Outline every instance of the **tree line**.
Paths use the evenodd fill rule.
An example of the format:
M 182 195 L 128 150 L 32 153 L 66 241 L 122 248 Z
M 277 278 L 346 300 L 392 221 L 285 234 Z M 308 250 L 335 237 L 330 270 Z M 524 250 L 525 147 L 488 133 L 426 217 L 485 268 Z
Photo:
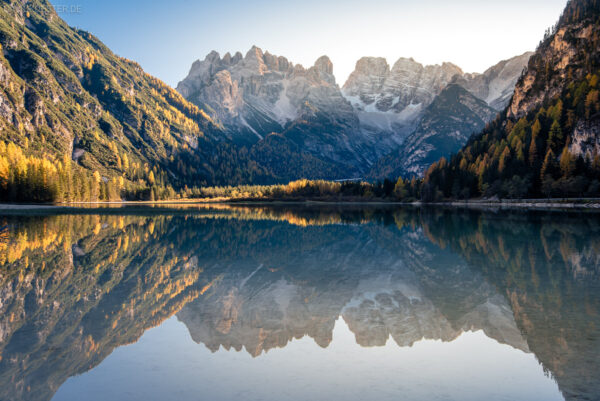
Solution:
M 85 169 L 72 161 L 70 154 L 58 159 L 45 155 L 32 155 L 13 143 L 0 141 L 0 202 L 22 202 L 45 203 L 72 202 L 117 201 L 124 200 L 155 200 L 176 198 L 177 193 L 171 186 L 166 184 L 164 173 L 158 173 L 158 169 L 136 163 L 129 164 L 127 157 L 123 158 L 128 175 L 107 177 L 94 170 Z

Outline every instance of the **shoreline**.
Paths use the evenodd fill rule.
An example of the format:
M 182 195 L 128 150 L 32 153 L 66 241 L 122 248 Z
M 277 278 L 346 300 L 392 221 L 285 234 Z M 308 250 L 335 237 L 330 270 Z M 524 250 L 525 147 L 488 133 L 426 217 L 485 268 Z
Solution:
M 120 209 L 132 209 L 137 205 L 147 210 L 153 207 L 159 207 L 163 209 L 174 209 L 180 206 L 193 206 L 228 205 L 233 207 L 238 206 L 359 206 L 412 207 L 429 207 L 433 206 L 463 208 L 471 208 L 530 209 L 534 210 L 545 209 L 567 209 L 590 210 L 600 209 L 600 198 L 580 198 L 574 199 L 562 198 L 540 199 L 473 200 L 467 201 L 446 201 L 425 203 L 420 201 L 410 202 L 380 201 L 376 200 L 370 201 L 301 200 L 260 200 L 216 198 L 214 199 L 200 199 L 153 201 L 143 201 L 75 202 L 55 204 L 28 204 L 0 203 L 0 212 L 31 211 L 104 211 Z

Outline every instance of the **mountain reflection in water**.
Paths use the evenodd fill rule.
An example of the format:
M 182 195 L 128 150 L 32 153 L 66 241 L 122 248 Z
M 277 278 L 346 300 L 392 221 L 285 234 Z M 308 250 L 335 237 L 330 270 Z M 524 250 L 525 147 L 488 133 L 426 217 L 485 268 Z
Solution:
M 160 325 L 171 316 L 184 324 L 192 339 L 215 353 L 218 349 L 241 351 L 259 361 L 267 352 L 309 338 L 322 348 L 335 349 L 335 332 L 347 331 L 355 343 L 374 352 L 379 348 L 420 346 L 430 340 L 453 342 L 470 332 L 482 332 L 485 337 L 519 352 L 534 355 L 565 399 L 600 400 L 600 221 L 598 213 L 453 210 L 449 209 L 352 207 L 219 207 L 107 209 L 69 214 L 5 215 L 0 218 L 0 400 L 50 400 L 68 378 L 95 369 L 119 346 L 137 342 L 147 329 Z

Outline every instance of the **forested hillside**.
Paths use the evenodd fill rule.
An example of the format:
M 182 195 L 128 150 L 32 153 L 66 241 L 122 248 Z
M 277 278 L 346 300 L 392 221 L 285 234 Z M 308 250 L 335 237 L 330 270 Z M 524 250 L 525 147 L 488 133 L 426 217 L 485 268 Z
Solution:
M 138 64 L 116 55 L 89 33 L 69 27 L 46 0 L 18 1 L 4 0 L 0 8 L 0 162 L 0 201 L 58 201 L 65 200 L 148 199 L 174 197 L 176 190 L 190 186 L 269 180 L 269 174 L 249 161 L 247 154 L 227 144 L 222 138 L 221 129 L 203 110 L 188 102 L 177 92 L 159 80 L 145 73 Z
M 513 98 L 507 110 L 485 128 L 481 134 L 475 136 L 456 154 L 448 160 L 443 158 L 431 166 L 425 176 L 422 195 L 424 200 L 436 200 L 444 198 L 498 197 L 503 198 L 600 196 L 600 101 L 599 97 L 600 59 L 600 0 L 572 0 L 568 4 L 557 25 L 547 33 L 529 62 L 527 69 L 517 84 Z

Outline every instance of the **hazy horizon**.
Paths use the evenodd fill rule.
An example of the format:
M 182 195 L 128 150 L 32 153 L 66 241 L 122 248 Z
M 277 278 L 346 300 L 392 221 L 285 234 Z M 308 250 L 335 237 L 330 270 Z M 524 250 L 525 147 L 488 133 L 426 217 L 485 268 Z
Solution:
M 567 0 L 506 1 L 494 3 L 463 0 L 450 4 L 437 0 L 428 0 L 418 3 L 403 1 L 375 0 L 367 4 L 352 0 L 343 4 L 307 0 L 301 9 L 292 4 L 261 0 L 250 4 L 237 0 L 210 3 L 185 0 L 149 4 L 136 0 L 121 4 L 114 0 L 99 3 L 88 0 L 81 0 L 78 4 L 66 5 L 53 0 L 59 15 L 71 25 L 87 30 L 98 37 L 119 55 L 139 62 L 146 71 L 173 86 L 186 76 L 192 63 L 214 50 L 222 55 L 239 51 L 244 54 L 254 45 L 273 54 L 284 56 L 296 65 L 311 66 L 318 57 L 326 54 L 332 61 L 337 82 L 342 85 L 354 68 L 356 61 L 364 56 L 385 57 L 391 66 L 400 57 L 412 58 L 425 65 L 451 62 L 466 72 L 482 72 L 499 61 L 534 50 L 548 28 L 556 22 Z

